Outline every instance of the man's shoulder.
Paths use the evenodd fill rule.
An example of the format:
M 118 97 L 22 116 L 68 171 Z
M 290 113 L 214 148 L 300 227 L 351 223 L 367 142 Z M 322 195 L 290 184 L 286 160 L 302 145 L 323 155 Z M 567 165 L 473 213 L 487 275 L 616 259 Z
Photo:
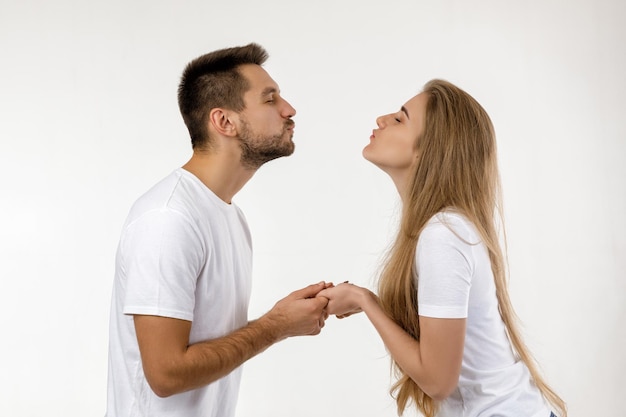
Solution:
M 144 212 L 152 210 L 166 207 L 179 186 L 181 175 L 175 170 L 167 176 L 160 180 L 141 195 L 134 203 L 131 208 L 131 214 L 139 215 Z

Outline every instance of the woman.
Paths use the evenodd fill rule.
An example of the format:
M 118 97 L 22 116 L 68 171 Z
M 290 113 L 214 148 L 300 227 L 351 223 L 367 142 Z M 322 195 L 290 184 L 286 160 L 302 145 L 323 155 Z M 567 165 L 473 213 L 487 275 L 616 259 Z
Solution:
M 503 255 L 499 244 L 495 213 L 499 208 L 499 181 L 494 130 L 489 117 L 481 106 L 466 92 L 445 81 L 433 80 L 426 85 L 423 92 L 409 100 L 398 112 L 379 117 L 369 143 L 363 150 L 364 157 L 387 173 L 394 182 L 403 203 L 401 225 L 380 277 L 378 297 L 367 289 L 350 284 L 341 284 L 323 291 L 318 295 L 329 298 L 328 313 L 342 318 L 363 310 L 375 327 L 391 355 L 398 379 L 392 389 L 400 415 L 412 400 L 425 416 L 473 416 L 550 417 L 551 409 L 566 417 L 566 403 L 543 381 L 515 323 L 515 315 L 508 295 Z

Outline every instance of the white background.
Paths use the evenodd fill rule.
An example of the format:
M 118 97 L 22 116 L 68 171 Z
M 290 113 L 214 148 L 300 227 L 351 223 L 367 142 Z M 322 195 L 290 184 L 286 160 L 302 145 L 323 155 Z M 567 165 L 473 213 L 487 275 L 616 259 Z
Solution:
M 509 247 L 511 295 L 524 326 L 524 334 L 550 382 L 569 404 L 571 416 L 626 415 L 623 391 L 626 381 L 626 221 L 626 103 L 625 3 L 619 0 L 557 1 L 329 1 L 142 1 L 0 0 L 0 352 L 0 416 L 102 416 L 105 411 L 109 303 L 117 238 L 133 200 L 190 157 L 190 143 L 176 105 L 176 88 L 183 68 L 190 59 L 217 48 L 260 42 L 271 54 L 266 67 L 296 110 L 296 154 L 264 166 L 235 199 L 247 215 L 254 236 L 255 264 L 251 319 L 262 314 L 287 293 L 316 281 L 350 281 L 373 288 L 381 256 L 393 237 L 399 205 L 390 179 L 360 157 L 378 116 L 396 110 L 431 78 L 447 78 L 472 94 L 491 114 L 498 137 Z M 322 335 L 285 341 L 246 363 L 237 417 L 348 416 L 395 416 L 393 402 L 389 396 L 389 361 L 383 346 L 364 316 L 341 321 L 330 318 Z

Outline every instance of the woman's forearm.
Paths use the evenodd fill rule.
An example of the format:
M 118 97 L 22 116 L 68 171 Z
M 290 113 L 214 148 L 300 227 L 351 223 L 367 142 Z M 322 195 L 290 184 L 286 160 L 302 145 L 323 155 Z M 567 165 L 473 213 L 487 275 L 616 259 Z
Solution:
M 440 365 L 448 361 L 449 349 L 444 348 L 439 351 L 434 351 L 429 343 L 424 344 L 414 338 L 387 315 L 380 305 L 377 297 L 372 293 L 368 291 L 362 297 L 361 307 L 379 334 L 391 356 L 401 369 L 427 394 L 434 399 L 439 400 L 446 398 L 454 389 L 458 383 L 458 377 L 460 369 L 460 363 Z

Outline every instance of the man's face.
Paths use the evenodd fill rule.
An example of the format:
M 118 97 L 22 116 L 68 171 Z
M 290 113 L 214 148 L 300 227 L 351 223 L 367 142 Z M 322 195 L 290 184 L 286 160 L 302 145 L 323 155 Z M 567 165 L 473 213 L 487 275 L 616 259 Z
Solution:
M 280 92 L 277 84 L 262 67 L 255 65 L 242 65 L 239 70 L 248 81 L 251 88 L 244 94 L 245 109 L 239 114 L 238 137 L 241 143 L 242 154 L 241 161 L 244 166 L 255 169 L 269 161 L 284 156 L 291 155 L 294 151 L 295 146 L 292 140 L 295 123 L 291 119 L 296 113 L 295 109 L 285 100 L 280 96 Z

